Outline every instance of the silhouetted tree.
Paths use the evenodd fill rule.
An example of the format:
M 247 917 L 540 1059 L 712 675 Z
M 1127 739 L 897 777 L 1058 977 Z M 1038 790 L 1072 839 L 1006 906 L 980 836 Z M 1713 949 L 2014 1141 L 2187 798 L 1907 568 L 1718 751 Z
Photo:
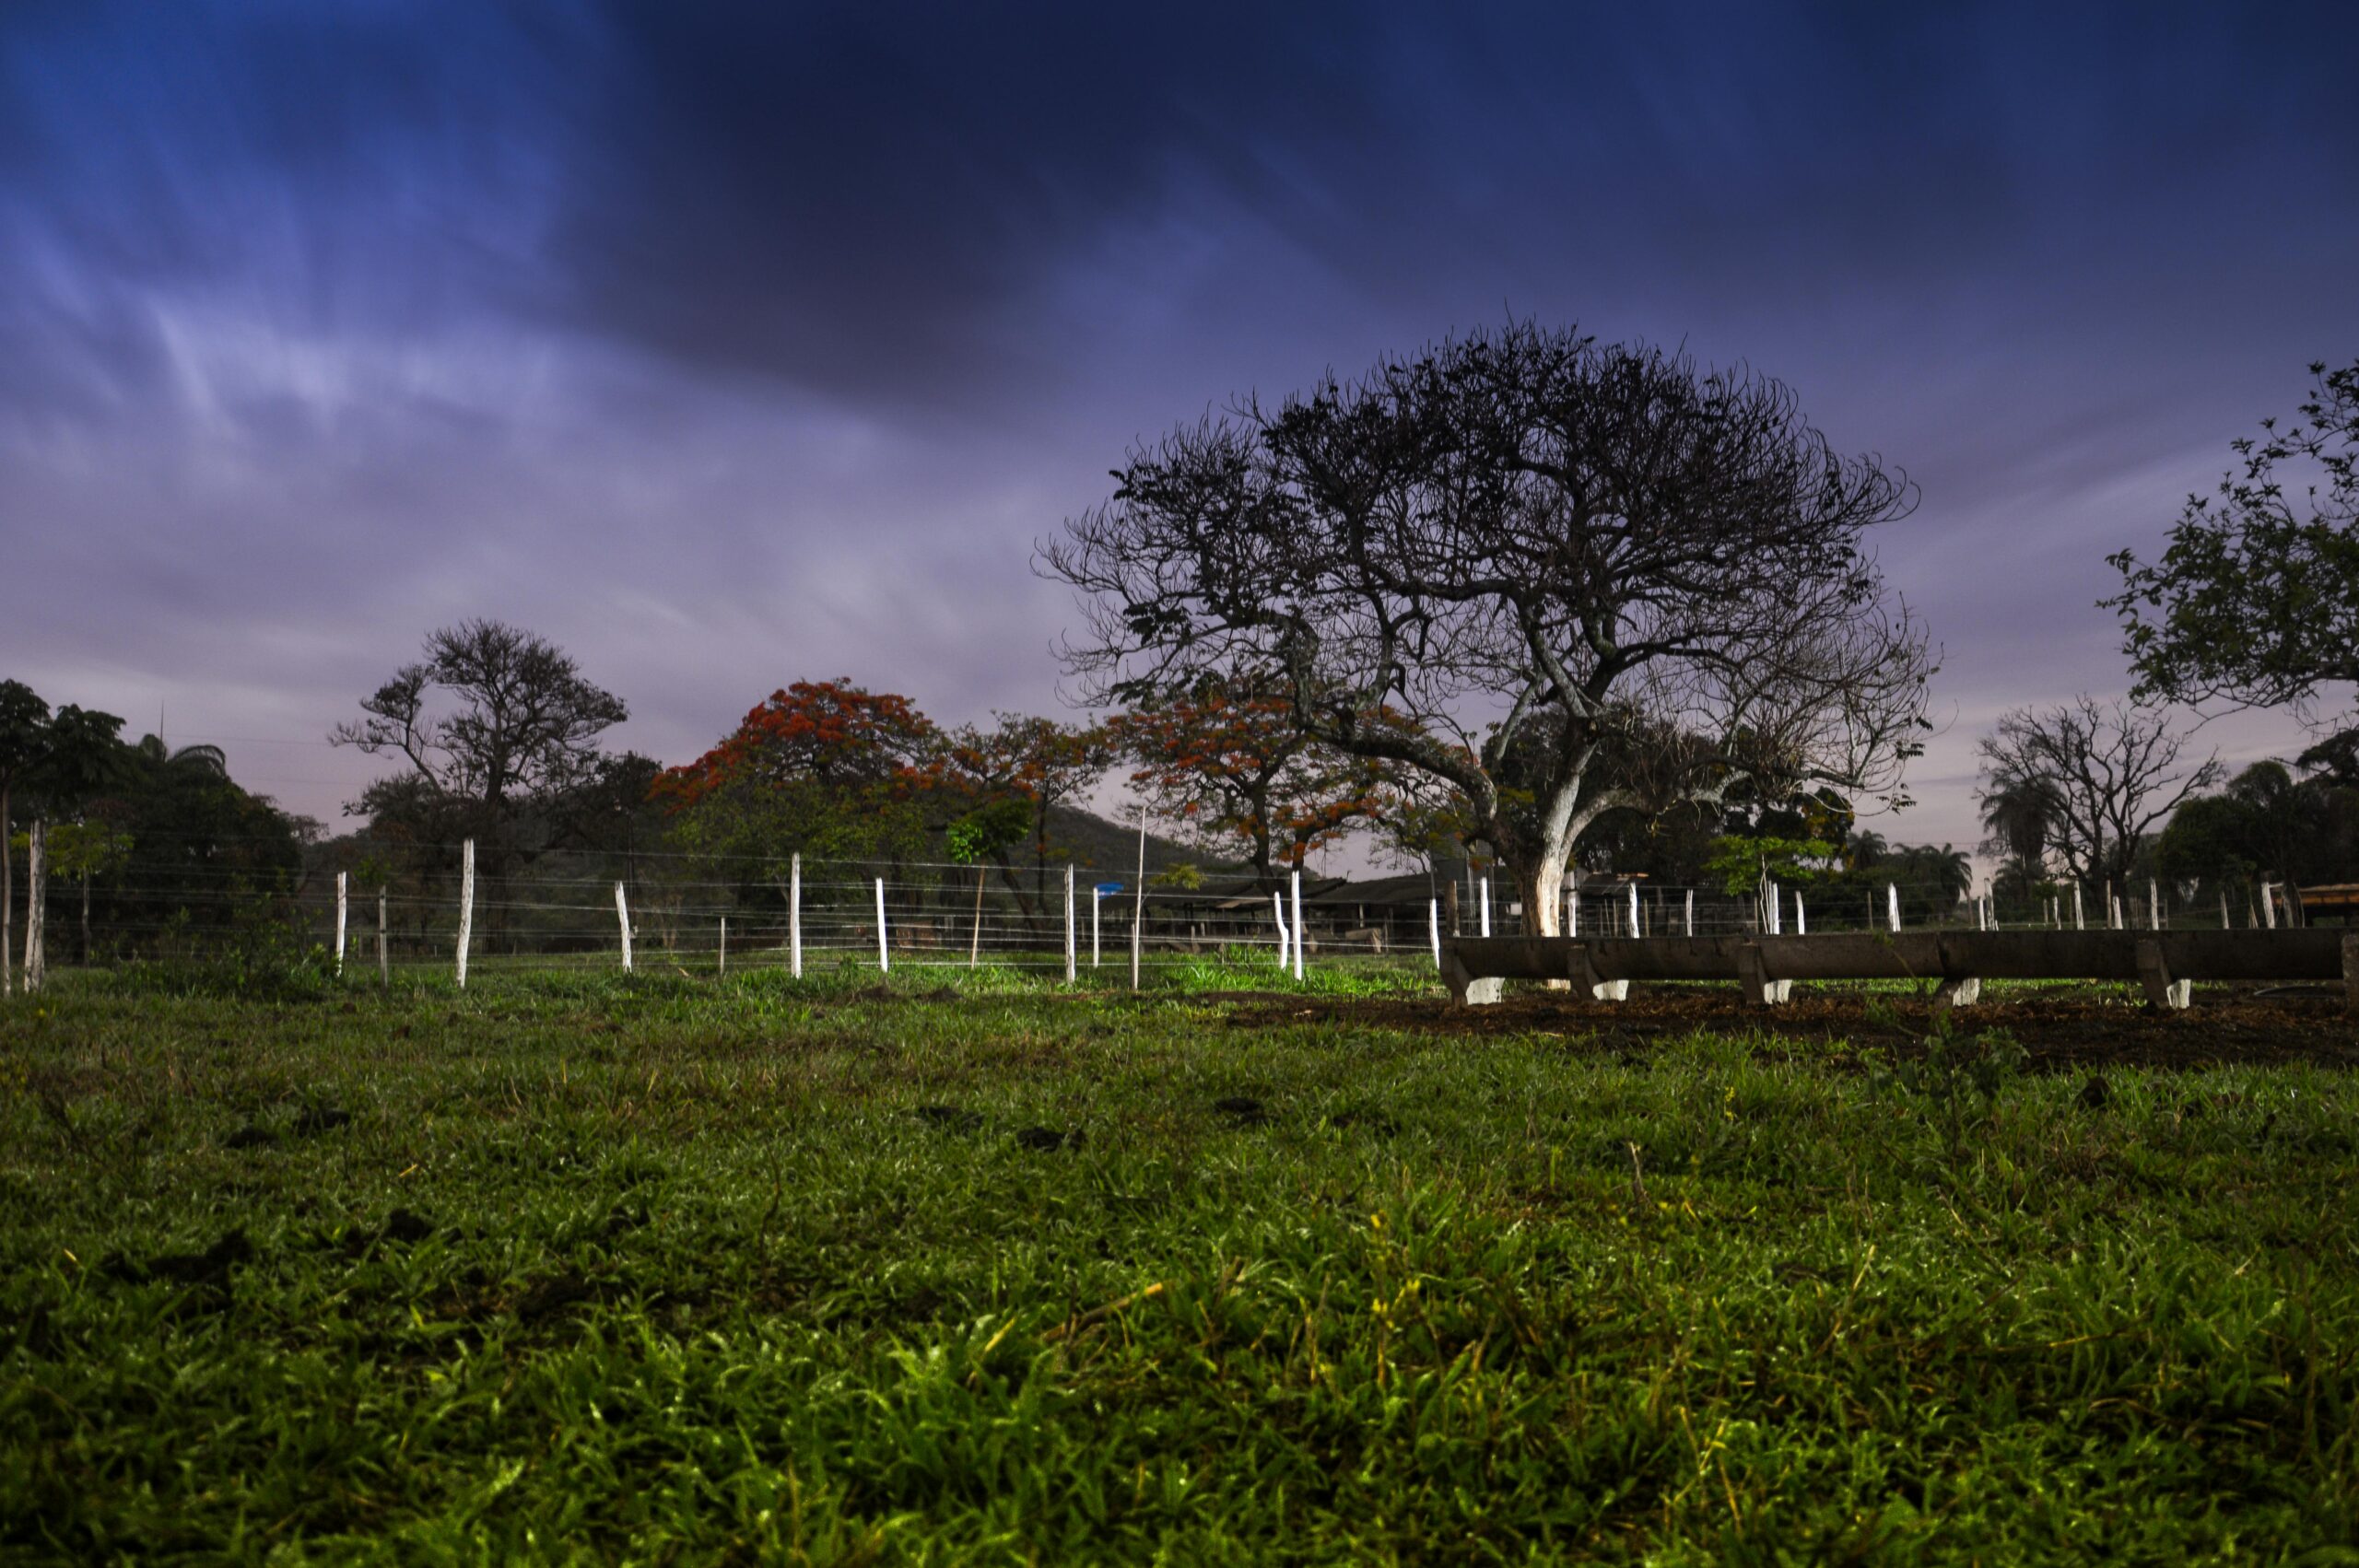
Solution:
M 2119 702 L 2103 707 L 2085 696 L 2044 711 L 2013 709 L 1978 743 L 1984 767 L 1981 798 L 1986 803 L 2003 797 L 2050 802 L 2044 837 L 2084 887 L 2107 881 L 2125 888 L 2144 836 L 2184 801 L 2216 784 L 2223 771 L 2215 756 L 2186 767 L 2186 740 L 2172 731 L 2166 717 Z
M 2343 782 L 2359 782 L 2359 731 L 2349 714 L 2321 724 L 2313 707 L 2324 688 L 2359 684 L 2359 361 L 2332 372 L 2315 361 L 2313 391 L 2291 426 L 2264 419 L 2260 436 L 2232 441 L 2243 467 L 2223 476 L 2214 497 L 2189 496 L 2161 560 L 2149 567 L 2126 549 L 2108 558 L 2123 577 L 2123 591 L 2102 603 L 2120 615 L 2141 698 L 2294 708 L 2321 736 L 2302 762 L 2337 772 Z
M 346 812 L 368 815 L 373 823 L 405 825 L 421 842 L 474 836 L 493 895 L 487 903 L 491 925 L 499 923 L 499 889 L 515 864 L 541 851 L 557 833 L 552 813 L 594 778 L 602 760 L 598 737 L 628 716 L 624 701 L 582 677 L 573 658 L 533 633 L 495 621 L 473 620 L 430 633 L 421 661 L 405 666 L 360 705 L 365 718 L 335 727 L 330 742 L 402 759 L 405 771 L 370 786 Z
M 1562 871 L 1585 831 L 1609 811 L 1720 798 L 1740 779 L 1771 796 L 1829 781 L 1855 790 L 1893 790 L 1921 731 L 1928 662 L 1925 638 L 1862 548 L 1866 530 L 1908 510 L 1909 488 L 1872 459 L 1842 457 L 1802 417 L 1789 388 L 1743 370 L 1707 371 L 1686 357 L 1520 323 L 1383 362 L 1356 383 L 1328 380 L 1272 411 L 1253 402 L 1131 454 L 1109 503 L 1073 521 L 1040 554 L 1041 568 L 1086 595 L 1088 631 L 1064 651 L 1094 698 L 1119 702 L 1248 669 L 1278 669 L 1305 728 L 1344 752 L 1425 770 L 1463 800 L 1473 833 L 1516 867 L 1543 930 L 1554 931 Z M 1641 790 L 1598 766 L 1616 744 L 1669 732 L 1684 738 Z M 1525 747 L 1516 795 L 1502 776 Z

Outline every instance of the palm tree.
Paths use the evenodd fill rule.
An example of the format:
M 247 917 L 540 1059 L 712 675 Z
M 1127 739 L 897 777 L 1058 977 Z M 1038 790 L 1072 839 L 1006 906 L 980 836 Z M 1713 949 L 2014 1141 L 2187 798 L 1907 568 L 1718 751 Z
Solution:
M 223 778 L 227 777 L 226 753 L 219 745 L 200 743 L 169 749 L 161 738 L 151 733 L 143 736 L 134 749 L 142 760 L 156 766 L 205 773 Z

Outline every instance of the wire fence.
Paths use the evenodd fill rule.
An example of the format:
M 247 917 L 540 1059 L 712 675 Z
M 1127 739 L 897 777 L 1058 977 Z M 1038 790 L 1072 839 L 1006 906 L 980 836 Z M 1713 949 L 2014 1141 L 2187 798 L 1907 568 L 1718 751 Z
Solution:
M 1469 867 L 1361 880 L 1294 873 L 1269 885 L 1248 875 L 1092 866 L 1054 860 L 999 864 L 812 860 L 638 850 L 476 854 L 472 844 L 408 845 L 395 861 L 342 848 L 269 876 L 207 853 L 139 862 L 111 874 L 45 878 L 42 919 L 51 965 L 192 956 L 260 934 L 326 954 L 346 969 L 463 974 L 467 964 L 512 970 L 663 967 L 713 975 L 754 970 L 997 968 L 1099 977 L 1218 960 L 1299 977 L 1313 964 L 1438 965 L 1445 937 L 1537 934 L 1543 924 L 1509 883 Z M 2035 889 L 2015 898 L 1962 895 L 1954 883 L 1885 881 L 1853 872 L 1837 883 L 1747 892 L 1593 876 L 1562 891 L 1554 923 L 1559 935 L 1628 938 L 1945 929 L 2185 929 L 2278 923 L 2279 904 L 2265 886 L 2239 902 L 2164 886 Z

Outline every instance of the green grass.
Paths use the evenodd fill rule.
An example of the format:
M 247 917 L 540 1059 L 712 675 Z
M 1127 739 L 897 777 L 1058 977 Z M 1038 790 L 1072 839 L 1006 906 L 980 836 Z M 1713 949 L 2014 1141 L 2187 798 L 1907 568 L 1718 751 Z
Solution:
M 2359 1562 L 2359 1208 L 2351 1198 L 2359 1094 L 2348 1075 L 2312 1070 L 2114 1072 L 2103 1107 L 2081 1106 L 2078 1077 L 2018 1078 L 1960 1125 L 1902 1086 L 1740 1040 L 1449 1039 L 1332 1026 L 1244 1030 L 1187 989 L 1267 986 L 1269 967 L 1207 964 L 1149 995 L 1058 996 L 1034 974 L 874 977 L 488 977 L 467 991 L 355 989 L 273 1005 L 83 984 L 0 1005 L 0 1550 L 6 1560 L 1379 1561 Z M 1321 984 L 1429 987 L 1407 967 Z

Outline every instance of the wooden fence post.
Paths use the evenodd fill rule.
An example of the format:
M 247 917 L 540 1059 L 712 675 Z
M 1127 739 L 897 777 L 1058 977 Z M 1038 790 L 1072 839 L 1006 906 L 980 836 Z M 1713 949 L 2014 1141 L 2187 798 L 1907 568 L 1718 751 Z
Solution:
M 335 974 L 340 979 L 344 973 L 346 946 L 347 907 L 347 873 L 340 871 L 335 875 L 334 959 Z
M 472 916 L 475 884 L 475 841 L 470 837 L 463 842 L 461 904 L 456 948 L 456 982 L 459 989 L 465 988 L 472 928 Z
M 634 969 L 630 925 L 628 913 L 625 884 L 618 881 L 615 887 L 615 903 L 620 934 L 622 970 L 628 975 Z

